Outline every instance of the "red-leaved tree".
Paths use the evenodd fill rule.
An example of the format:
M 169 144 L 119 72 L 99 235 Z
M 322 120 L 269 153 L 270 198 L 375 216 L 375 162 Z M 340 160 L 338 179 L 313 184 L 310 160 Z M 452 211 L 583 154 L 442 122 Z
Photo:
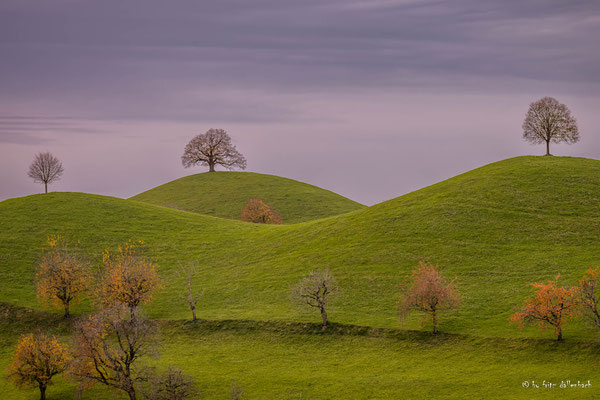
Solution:
M 574 286 L 569 288 L 558 286 L 558 282 L 560 275 L 559 273 L 554 280 L 549 280 L 548 283 L 532 283 L 528 285 L 535 288 L 535 295 L 524 302 L 520 311 L 509 317 L 509 322 L 518 323 L 520 327 L 527 325 L 537 325 L 542 331 L 550 326 L 554 327 L 558 342 L 562 340 L 562 332 L 565 321 L 574 317 L 580 313 L 577 311 L 579 288 Z
M 413 311 L 419 311 L 431 316 L 433 325 L 433 333 L 438 334 L 438 312 L 456 309 L 460 303 L 460 297 L 455 284 L 455 279 L 449 282 L 441 275 L 437 265 L 433 265 L 423 261 L 419 261 L 419 265 L 414 268 L 411 277 L 409 284 L 402 290 L 402 294 L 399 303 L 399 315 L 401 319 L 405 319 Z

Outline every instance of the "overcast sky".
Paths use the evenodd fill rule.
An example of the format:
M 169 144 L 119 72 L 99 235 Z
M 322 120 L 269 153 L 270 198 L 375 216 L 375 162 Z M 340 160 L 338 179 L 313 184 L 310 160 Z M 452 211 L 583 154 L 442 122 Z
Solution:
M 544 145 L 532 146 L 522 140 L 521 124 L 530 102 L 549 95 L 568 105 L 578 121 L 582 140 L 574 145 L 552 146 L 553 154 L 600 158 L 600 1 L 486 0 L 424 1 L 396 0 L 263 0 L 163 1 L 1 0 L 0 11 L 0 199 L 32 194 L 44 189 L 25 175 L 36 152 L 49 150 L 62 160 L 66 174 L 50 190 L 77 191 L 127 197 L 187 174 L 203 172 L 205 168 L 183 169 L 180 159 L 184 146 L 193 136 L 212 128 L 225 128 L 248 161 L 248 171 L 281 175 L 327 188 L 365 204 L 375 204 L 493 161 L 525 154 L 544 154 Z

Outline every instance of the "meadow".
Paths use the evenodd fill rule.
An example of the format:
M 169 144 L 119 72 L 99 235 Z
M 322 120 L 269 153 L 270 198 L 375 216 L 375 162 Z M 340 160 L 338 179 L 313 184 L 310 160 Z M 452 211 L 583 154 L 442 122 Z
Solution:
M 534 328 L 518 329 L 506 320 L 533 292 L 527 283 L 546 281 L 560 273 L 563 284 L 576 284 L 588 268 L 600 265 L 598 251 L 600 228 L 600 160 L 562 157 L 517 157 L 488 165 L 406 195 L 367 208 L 327 192 L 334 208 L 323 207 L 327 200 L 312 193 L 303 198 L 300 189 L 286 188 L 289 200 L 300 196 L 311 214 L 292 210 L 296 201 L 287 201 L 280 211 L 287 224 L 280 226 L 255 225 L 234 220 L 236 213 L 222 214 L 190 205 L 201 191 L 186 191 L 185 178 L 170 190 L 178 195 L 157 192 L 127 200 L 80 193 L 52 193 L 0 201 L 0 301 L 2 305 L 0 367 L 8 365 L 18 335 L 42 327 L 69 339 L 70 321 L 61 320 L 59 312 L 40 306 L 34 295 L 35 266 L 48 235 L 58 232 L 74 243 L 97 269 L 103 249 L 115 247 L 129 239 L 143 240 L 146 255 L 158 263 L 164 288 L 143 311 L 161 325 L 161 357 L 148 363 L 176 364 L 195 377 L 205 398 L 227 398 L 232 379 L 244 386 L 247 399 L 414 398 L 592 398 L 600 396 L 597 365 L 600 348 L 597 332 L 578 320 L 565 326 L 565 342 L 556 343 L 551 331 L 541 332 Z M 460 310 L 442 317 L 439 336 L 430 334 L 431 325 L 416 315 L 401 323 L 397 317 L 398 285 L 406 280 L 413 266 L 421 259 L 440 265 L 445 275 L 457 278 L 462 299 Z M 343 289 L 330 306 L 331 329 L 320 331 L 318 314 L 291 303 L 289 287 L 307 272 L 329 267 Z M 200 320 L 192 324 L 184 299 L 185 279 L 175 272 L 191 262 L 199 265 L 193 283 L 204 292 L 197 307 Z M 522 382 L 532 382 L 591 381 L 592 388 L 524 388 Z M 62 377 L 48 391 L 48 399 L 71 398 L 76 384 Z M 200 174 L 199 182 L 215 178 L 217 187 L 233 186 L 248 173 Z M 0 381 L 0 398 L 36 399 L 35 391 L 19 391 L 5 381 Z M 116 394 L 98 386 L 86 394 L 86 398 L 114 398 Z M 73 309 L 79 316 L 91 311 L 91 303 L 84 301 Z M 279 195 L 277 181 L 270 177 L 263 189 Z M 247 175 L 254 186 L 260 186 L 261 174 Z M 235 206 L 222 206 L 222 210 L 242 208 L 239 198 Z M 228 203 L 225 193 L 219 203 Z

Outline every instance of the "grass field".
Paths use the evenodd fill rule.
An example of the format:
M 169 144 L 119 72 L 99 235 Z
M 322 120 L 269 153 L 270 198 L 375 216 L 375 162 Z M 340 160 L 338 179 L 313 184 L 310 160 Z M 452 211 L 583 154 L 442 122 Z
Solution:
M 519 157 L 491 164 L 429 187 L 371 207 L 323 219 L 282 226 L 262 226 L 166 208 L 141 202 L 79 193 L 52 193 L 2 201 L 0 207 L 0 299 L 8 311 L 2 322 L 3 343 L 0 354 L 3 365 L 7 363 L 18 333 L 42 325 L 66 334 L 68 330 L 54 313 L 48 313 L 36 303 L 33 280 L 36 260 L 48 234 L 59 232 L 72 241 L 79 240 L 81 250 L 97 265 L 101 251 L 129 239 L 143 239 L 147 254 L 159 263 L 165 288 L 146 310 L 148 315 L 161 321 L 164 346 L 159 364 L 176 363 L 195 376 L 207 398 L 225 398 L 232 378 L 244 385 L 249 398 L 271 399 L 286 398 L 592 398 L 600 396 L 599 389 L 523 389 L 522 381 L 590 380 L 599 385 L 597 367 L 600 348 L 598 333 L 577 322 L 566 326 L 564 343 L 554 343 L 551 332 L 540 332 L 533 328 L 518 331 L 506 319 L 532 292 L 526 283 L 551 279 L 559 272 L 566 283 L 575 284 L 587 268 L 600 265 L 600 161 L 580 158 L 548 157 Z M 403 281 L 420 258 L 442 265 L 445 274 L 458 277 L 463 303 L 458 312 L 443 317 L 440 327 L 443 335 L 432 337 L 417 315 L 401 325 L 396 318 L 397 285 Z M 336 325 L 328 334 L 316 330 L 319 315 L 298 308 L 289 301 L 289 286 L 309 270 L 330 267 L 344 291 L 331 303 L 330 318 Z M 189 312 L 180 297 L 185 283 L 174 273 L 181 263 L 198 262 L 197 286 L 206 290 L 199 304 L 200 324 L 184 324 Z M 21 392 L 0 381 L 0 392 L 11 398 L 35 398 L 34 392 Z M 63 382 L 48 391 L 71 396 L 73 385 Z M 91 398 L 108 398 L 111 394 L 98 388 Z M 77 314 L 90 311 L 86 301 L 74 309 Z M 32 315 L 16 318 L 11 313 Z
M 139 194 L 130 199 L 222 218 L 239 220 L 245 204 L 252 198 L 260 198 L 280 213 L 285 224 L 290 224 L 308 221 L 345 213 L 363 208 L 364 206 L 330 191 L 311 185 L 282 177 L 248 172 L 215 172 L 191 175 L 167 183 Z

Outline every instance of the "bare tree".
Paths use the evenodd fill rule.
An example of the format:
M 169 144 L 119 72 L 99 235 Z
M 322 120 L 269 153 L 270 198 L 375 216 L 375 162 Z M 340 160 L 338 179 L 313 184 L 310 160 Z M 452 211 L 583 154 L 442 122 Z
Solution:
M 576 121 L 567 106 L 550 97 L 545 97 L 535 102 L 531 103 L 522 126 L 523 130 L 523 138 L 533 144 L 546 143 L 546 155 L 550 155 L 550 142 L 557 143 L 564 142 L 570 144 L 577 142 L 579 139 L 579 133 Z
M 244 156 L 237 151 L 236 147 L 232 144 L 231 139 L 225 130 L 221 129 L 210 129 L 204 134 L 200 134 L 196 136 L 186 145 L 182 158 L 182 163 L 185 168 L 197 165 L 209 166 L 209 172 L 214 172 L 215 165 L 220 165 L 230 170 L 236 167 L 242 169 L 246 169 L 246 160 Z
M 197 272 L 197 265 L 191 263 L 190 265 L 183 267 L 180 272 L 179 275 L 184 277 L 187 283 L 186 290 L 186 296 L 181 296 L 186 300 L 191 311 L 193 317 L 193 321 L 197 321 L 196 310 L 196 305 L 199 299 L 203 295 L 203 290 L 199 293 L 193 291 L 192 284 L 192 280 L 194 276 Z
M 42 152 L 37 154 L 29 168 L 28 175 L 31 178 L 37 183 L 44 183 L 45 187 L 45 193 L 48 193 L 48 184 L 60 179 L 64 171 L 62 164 L 58 159 L 48 152 Z
M 155 325 L 142 317 L 128 318 L 127 307 L 118 307 L 102 312 L 87 319 L 76 328 L 74 359 L 72 367 L 72 374 L 82 382 L 83 389 L 97 382 L 122 391 L 128 394 L 130 400 L 137 400 L 136 387 L 139 383 L 147 381 L 147 377 L 138 366 L 138 360 L 153 352 Z
M 583 309 L 583 316 L 595 327 L 600 328 L 600 311 L 599 307 L 600 303 L 600 290 L 598 286 L 600 274 L 600 267 L 595 269 L 589 268 L 580 283 L 579 289 L 580 297 L 580 304 Z
M 244 397 L 244 393 L 245 391 L 243 386 L 238 385 L 235 379 L 234 379 L 230 387 L 230 398 L 233 400 L 242 400 Z
M 184 373 L 179 369 L 170 365 L 167 370 L 160 374 L 155 374 L 150 377 L 143 393 L 144 397 L 149 400 L 183 400 L 191 398 L 197 398 L 199 392 L 192 377 Z
M 328 268 L 324 270 L 310 272 L 308 276 L 301 278 L 297 284 L 292 289 L 292 296 L 295 301 L 302 304 L 319 309 L 322 319 L 322 330 L 327 327 L 328 320 L 326 310 L 326 306 L 331 296 L 334 296 L 340 289 Z

